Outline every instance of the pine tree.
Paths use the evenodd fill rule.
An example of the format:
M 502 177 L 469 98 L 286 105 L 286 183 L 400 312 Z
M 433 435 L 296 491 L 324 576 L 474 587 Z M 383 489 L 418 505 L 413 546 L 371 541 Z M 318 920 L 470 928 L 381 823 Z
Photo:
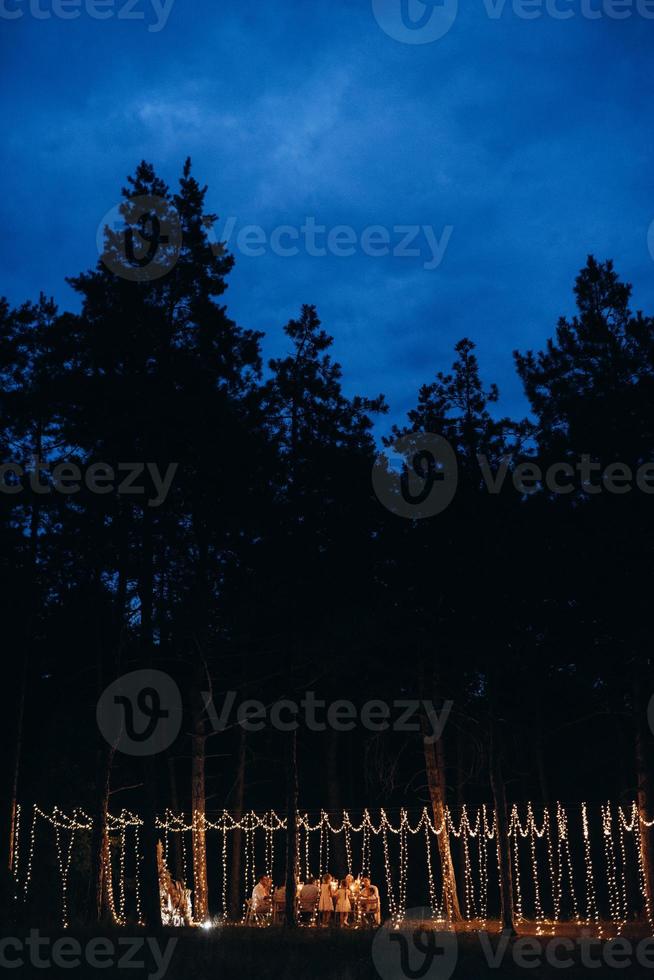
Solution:
M 208 234 L 217 217 L 204 211 L 206 192 L 192 176 L 188 159 L 175 195 L 146 162 L 141 163 L 123 191 L 123 215 L 136 237 L 148 226 L 136 208 L 140 198 L 154 200 L 162 219 L 179 225 L 179 242 L 170 239 L 153 261 L 163 264 L 164 274 L 138 281 L 120 274 L 126 232 L 107 228 L 105 254 L 95 270 L 70 280 L 84 301 L 81 315 L 71 326 L 71 339 L 77 352 L 69 372 L 72 408 L 68 423 L 70 440 L 88 456 L 115 464 L 130 460 L 156 463 L 163 474 L 173 468 L 176 478 L 166 502 L 153 509 L 152 487 L 142 482 L 137 502 L 115 500 L 111 518 L 115 536 L 127 544 L 126 558 L 140 609 L 140 657 L 143 666 L 152 666 L 161 654 L 162 640 L 174 629 L 192 664 L 191 701 L 193 706 L 192 787 L 195 917 L 202 922 L 208 915 L 205 829 L 205 720 L 199 694 L 214 647 L 218 625 L 216 596 L 244 524 L 250 521 L 247 493 L 253 482 L 241 479 L 257 432 L 255 383 L 260 371 L 259 334 L 238 328 L 219 301 L 234 260 L 222 247 L 212 247 Z M 157 760 L 146 762 L 147 813 L 146 832 L 146 909 L 149 923 L 157 921 L 159 905 L 154 820 L 157 807 Z M 176 610 L 161 601 L 167 593 L 177 596 Z
M 294 348 L 287 357 L 270 360 L 272 376 L 266 390 L 270 424 L 282 463 L 280 494 L 282 522 L 286 534 L 284 572 L 286 590 L 287 640 L 286 673 L 290 689 L 295 687 L 299 670 L 315 657 L 316 618 L 332 607 L 323 572 L 342 533 L 338 519 L 355 496 L 362 469 L 369 474 L 374 452 L 371 414 L 385 411 L 384 399 L 347 398 L 341 389 L 342 367 L 330 358 L 331 337 L 323 330 L 315 307 L 304 305 L 299 318 L 291 320 L 284 329 Z M 296 926 L 296 880 L 298 861 L 296 832 L 298 801 L 297 730 L 286 735 L 286 814 L 287 818 L 286 921 L 289 927 Z

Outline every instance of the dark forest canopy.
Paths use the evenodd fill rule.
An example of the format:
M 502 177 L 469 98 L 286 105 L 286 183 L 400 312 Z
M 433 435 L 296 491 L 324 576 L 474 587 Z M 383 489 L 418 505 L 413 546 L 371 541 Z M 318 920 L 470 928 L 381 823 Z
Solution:
M 261 335 L 233 322 L 221 300 L 234 258 L 209 244 L 205 194 L 187 166 L 174 194 L 143 162 L 124 194 L 164 197 L 180 216 L 183 247 L 172 269 L 155 281 L 127 281 L 101 263 L 70 281 L 82 300 L 79 314 L 62 312 L 43 297 L 14 310 L 0 302 L 0 455 L 29 473 L 40 460 L 40 487 L 4 472 L 5 484 L 18 492 L 0 494 L 0 570 L 6 662 L 3 692 L 9 770 L 23 667 L 28 675 L 18 796 L 27 803 L 95 809 L 99 758 L 109 765 L 112 809 L 146 807 L 140 764 L 123 755 L 108 759 L 94 719 L 98 696 L 117 676 L 150 664 L 172 675 L 182 691 L 186 716 L 181 734 L 156 767 L 158 805 L 191 808 L 194 753 L 202 740 L 206 809 L 283 807 L 286 796 L 286 736 L 272 727 L 244 735 L 232 716 L 225 732 L 211 732 L 198 695 L 208 689 L 219 712 L 229 692 L 270 705 L 280 698 L 365 702 L 419 698 L 453 705 L 442 739 L 442 769 L 449 806 L 490 798 L 488 745 L 491 725 L 499 738 L 508 800 L 633 800 L 649 771 L 650 615 L 654 441 L 654 320 L 631 309 L 631 290 L 610 263 L 590 258 L 576 279 L 577 315 L 559 323 L 543 351 L 515 352 L 515 363 L 531 407 L 529 420 L 501 418 L 496 385 L 480 377 L 472 340 L 461 339 L 449 364 L 425 365 L 425 379 L 405 426 L 387 431 L 387 444 L 416 431 L 443 435 L 458 454 L 459 486 L 451 506 L 429 520 L 407 521 L 388 511 L 374 495 L 371 475 L 378 451 L 371 431 L 387 411 L 384 398 L 347 397 L 316 307 L 305 304 L 285 327 L 287 354 L 262 366 Z M 352 731 L 297 732 L 299 802 L 302 809 L 422 805 L 431 799 L 420 732 L 374 731 L 357 724 Z M 106 464 L 143 493 L 123 492 L 102 468 L 94 470 L 96 492 L 49 492 L 54 464 L 66 461 L 85 474 L 93 464 Z M 499 493 L 490 493 L 484 473 L 500 473 L 507 472 Z M 142 473 L 119 467 L 149 463 Z

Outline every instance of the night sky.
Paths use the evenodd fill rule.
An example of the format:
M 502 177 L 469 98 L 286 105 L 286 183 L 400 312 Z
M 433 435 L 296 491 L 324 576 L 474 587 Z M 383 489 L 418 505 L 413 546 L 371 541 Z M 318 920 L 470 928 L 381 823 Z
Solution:
M 47 291 L 65 308 L 76 308 L 76 299 L 63 278 L 96 264 L 96 229 L 140 159 L 146 158 L 172 186 L 189 154 L 199 181 L 209 183 L 208 207 L 237 226 L 259 225 L 269 234 L 279 225 L 351 226 L 359 236 L 368 225 L 386 226 L 395 245 L 394 226 L 429 225 L 438 238 L 451 225 L 451 238 L 439 268 L 424 268 L 432 256 L 422 234 L 419 257 L 328 256 L 245 256 L 230 242 L 237 260 L 226 299 L 232 316 L 244 326 L 267 331 L 266 355 L 284 349 L 281 328 L 303 302 L 316 303 L 345 371 L 346 391 L 387 395 L 395 419 L 414 403 L 417 386 L 453 361 L 452 346 L 464 334 L 477 342 L 484 377 L 499 383 L 503 413 L 526 411 L 510 352 L 544 343 L 559 315 L 573 311 L 573 279 L 591 251 L 600 259 L 614 258 L 621 275 L 634 283 L 636 308 L 654 309 L 654 263 L 648 249 L 648 229 L 654 217 L 652 173 L 652 64 L 654 21 L 627 9 L 628 18 L 583 16 L 582 0 L 558 0 L 573 16 L 567 20 L 523 18 L 507 3 L 501 16 L 489 17 L 490 0 L 467 0 L 446 35 L 430 44 L 405 44 L 388 35 L 377 20 L 396 16 L 400 0 L 377 0 L 379 19 L 370 0 L 175 1 L 166 23 L 151 0 L 137 0 L 127 21 L 125 0 L 105 0 L 106 20 L 93 19 L 84 0 L 77 20 L 38 19 L 34 11 L 52 12 L 53 0 L 0 1 L 0 38 L 2 139 L 0 165 L 3 176 L 0 292 L 15 304 Z M 418 0 L 409 0 L 412 17 L 431 14 Z

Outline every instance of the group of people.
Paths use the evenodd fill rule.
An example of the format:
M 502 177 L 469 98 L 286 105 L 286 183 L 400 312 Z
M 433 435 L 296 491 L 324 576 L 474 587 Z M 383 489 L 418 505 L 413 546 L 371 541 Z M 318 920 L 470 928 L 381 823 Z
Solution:
M 355 923 L 361 919 L 371 919 L 378 925 L 380 921 L 380 905 L 378 886 L 373 885 L 368 877 L 354 879 L 350 873 L 340 881 L 325 873 L 320 886 L 318 905 L 321 924 L 329 924 L 333 916 L 339 925 L 343 926 Z
M 326 873 L 322 878 L 311 878 L 306 883 L 297 883 L 297 906 L 300 917 L 324 925 L 334 923 L 341 926 L 356 925 L 362 922 L 379 924 L 381 920 L 380 898 L 377 886 L 373 885 L 369 877 L 357 877 L 349 874 L 340 880 Z M 267 915 L 272 913 L 273 921 L 283 917 L 286 903 L 286 886 L 282 885 L 273 890 L 272 878 L 264 875 L 259 878 L 252 892 L 251 908 L 258 915 Z

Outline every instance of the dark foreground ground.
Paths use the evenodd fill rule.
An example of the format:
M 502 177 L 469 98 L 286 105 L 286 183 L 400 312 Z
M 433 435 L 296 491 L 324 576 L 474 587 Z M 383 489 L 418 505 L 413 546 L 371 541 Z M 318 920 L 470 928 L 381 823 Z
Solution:
M 647 938 L 644 929 L 626 928 L 623 940 L 600 943 L 579 927 L 561 926 L 554 941 L 550 931 L 538 936 L 534 923 L 525 926 L 517 940 L 501 939 L 494 924 L 487 933 L 472 931 L 454 933 L 424 932 L 417 921 L 398 932 L 387 928 L 377 931 L 303 929 L 288 935 L 281 929 L 247 929 L 239 927 L 165 931 L 158 935 L 133 930 L 56 934 L 42 931 L 5 936 L 0 944 L 0 977 L 64 977 L 83 980 L 137 977 L 158 980 L 340 980 L 460 980 L 485 978 L 597 977 L 654 978 L 654 940 Z

